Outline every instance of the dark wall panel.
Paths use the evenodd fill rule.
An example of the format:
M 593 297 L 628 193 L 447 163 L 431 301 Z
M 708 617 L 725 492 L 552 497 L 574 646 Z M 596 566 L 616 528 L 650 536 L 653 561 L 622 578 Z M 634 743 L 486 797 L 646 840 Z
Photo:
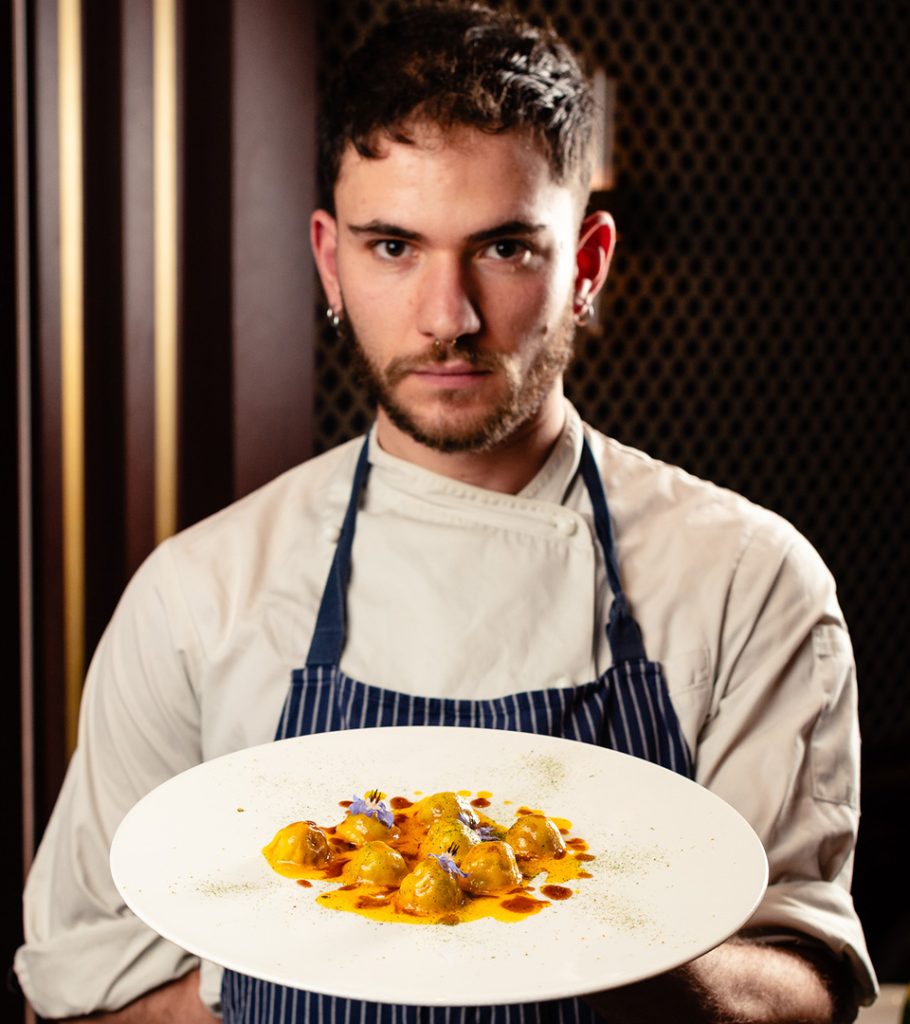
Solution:
M 34 588 L 35 656 L 35 746 L 40 755 L 35 758 L 36 828 L 40 835 L 60 783 L 65 763 L 64 655 L 63 634 L 61 393 L 60 332 L 59 202 L 56 2 L 41 0 L 33 5 L 30 28 L 31 62 L 29 73 L 32 96 L 33 163 L 30 180 L 33 208 L 32 235 L 33 371 L 34 459 L 32 469 L 35 490 L 32 501 L 35 529 Z
M 123 332 L 128 341 L 123 350 L 123 377 L 124 513 L 126 574 L 132 574 L 154 545 L 154 451 L 151 443 L 155 427 L 154 400 L 154 294 L 153 43 L 152 0 L 130 0 L 127 17 L 121 17 L 122 54 L 120 59 L 122 78 L 120 135 L 122 186 L 122 296 Z
M 0 893 L 0 960 L 9 963 L 22 935 L 18 888 L 23 875 L 24 845 L 14 823 L 22 819 L 25 788 L 10 783 L 20 775 L 23 755 L 21 730 L 22 688 L 13 667 L 30 653 L 23 650 L 22 632 L 28 618 L 20 602 L 22 569 L 29 552 L 20 550 L 22 533 L 20 521 L 19 445 L 28 443 L 27 419 L 29 404 L 18 395 L 19 364 L 25 353 L 19 352 L 19 324 L 28 322 L 28 309 L 21 309 L 17 300 L 17 249 L 22 250 L 17 233 L 17 193 L 16 96 L 15 76 L 20 60 L 4 62 L 0 85 L 0 280 L 3 284 L 0 305 L 0 427 L 0 479 L 5 482 L 0 521 L 3 566 L 2 589 L 3 625 L 0 637 L 7 656 L 7 674 L 0 731 L 0 772 L 5 781 L 5 841 L 0 848 L 0 873 L 5 881 Z M 22 1021 L 24 1004 L 18 994 L 0 988 L 0 1020 Z M 16 45 L 13 17 L 6 17 L 0 25 L 0 55 L 14 55 Z
M 180 325 L 179 525 L 187 525 L 229 503 L 233 495 L 232 466 L 232 390 L 233 358 L 231 305 L 234 283 L 231 276 L 232 217 L 231 136 L 232 50 L 231 5 L 218 0 L 193 0 L 182 5 L 182 40 L 179 77 L 181 86 L 180 207 L 180 261 L 179 265 Z
M 82 30 L 85 59 L 83 66 L 84 212 L 84 382 L 86 471 L 85 486 L 86 602 L 86 648 L 90 653 L 99 639 L 127 576 L 125 560 L 124 330 L 124 293 L 121 94 L 122 73 L 120 0 L 97 0 L 84 6 Z
M 233 312 L 235 335 L 233 397 L 234 415 L 234 485 L 236 494 L 246 494 L 312 453 L 313 332 L 312 315 L 315 292 L 308 238 L 309 216 L 315 204 L 314 168 L 315 68 L 317 46 L 313 5 L 292 0 L 272 0 L 270 18 L 263 18 L 259 0 L 234 0 L 235 71 L 233 120 L 234 154 L 232 167 L 234 187 Z

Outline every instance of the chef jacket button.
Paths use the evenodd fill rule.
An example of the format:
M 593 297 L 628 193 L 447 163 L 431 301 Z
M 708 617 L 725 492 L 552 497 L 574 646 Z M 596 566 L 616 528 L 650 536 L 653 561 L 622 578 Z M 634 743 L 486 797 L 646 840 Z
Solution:
M 333 523 L 327 523 L 323 525 L 322 532 L 324 539 L 331 543 L 336 543 L 340 536 L 340 529 L 338 525 Z
M 574 518 L 568 517 L 560 517 L 555 520 L 556 529 L 565 536 L 571 536 L 577 531 L 577 524 Z

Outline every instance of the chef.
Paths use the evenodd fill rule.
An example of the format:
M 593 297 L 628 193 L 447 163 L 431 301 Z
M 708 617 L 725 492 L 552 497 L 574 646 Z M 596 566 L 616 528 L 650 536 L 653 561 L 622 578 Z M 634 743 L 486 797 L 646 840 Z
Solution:
M 856 693 L 850 645 L 829 574 L 807 542 L 777 516 L 605 437 L 582 422 L 561 391 L 576 325 L 585 321 L 610 269 L 615 227 L 606 213 L 585 214 L 590 175 L 593 106 L 588 85 L 565 44 L 511 16 L 474 8 L 419 6 L 372 35 L 347 64 L 334 90 L 319 149 L 327 204 L 312 217 L 312 243 L 331 321 L 353 346 L 378 410 L 368 435 L 318 457 L 160 546 L 132 580 L 92 661 L 81 712 L 79 744 L 26 889 L 26 942 L 15 958 L 19 980 L 36 1010 L 50 1018 L 181 1022 L 423 1021 L 432 1011 L 343 1000 L 287 989 L 202 963 L 153 933 L 126 911 L 107 870 L 108 847 L 122 815 L 151 788 L 192 764 L 270 739 L 362 726 L 423 723 L 518 729 L 604 744 L 692 777 L 738 807 L 768 851 L 771 886 L 744 933 L 663 977 L 592 997 L 534 1005 L 447 1009 L 446 1021 L 848 1021 L 876 987 L 848 890 L 858 815 Z

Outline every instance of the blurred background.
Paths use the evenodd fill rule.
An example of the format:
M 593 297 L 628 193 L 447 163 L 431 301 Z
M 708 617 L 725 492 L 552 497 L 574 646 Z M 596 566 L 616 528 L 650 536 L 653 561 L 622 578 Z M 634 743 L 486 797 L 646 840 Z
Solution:
M 294 463 L 363 431 L 372 416 L 350 375 L 348 354 L 325 328 L 307 240 L 308 216 L 315 203 L 314 126 L 325 78 L 374 22 L 402 4 L 378 0 L 7 0 L 0 30 L 3 72 L 0 97 L 3 383 L 4 545 L 8 550 L 6 648 L 13 653 L 0 753 L 8 786 L 1 940 L 6 963 L 21 940 L 20 882 L 53 804 L 72 747 L 84 666 L 128 578 L 157 541 L 248 492 Z M 516 0 L 511 6 L 540 22 L 550 21 L 603 78 L 605 175 L 591 203 L 613 211 L 621 235 L 614 268 L 595 323 L 581 335 L 567 390 L 586 420 L 621 440 L 735 490 L 787 517 L 812 541 L 834 573 L 856 650 L 863 735 L 863 815 L 853 891 L 882 981 L 910 980 L 910 883 L 906 872 L 910 783 L 910 702 L 906 697 L 908 579 L 904 519 L 907 499 L 908 317 L 907 91 L 910 5 L 894 0 Z M 1 1019 L 24 1020 L 21 996 L 0 993 Z

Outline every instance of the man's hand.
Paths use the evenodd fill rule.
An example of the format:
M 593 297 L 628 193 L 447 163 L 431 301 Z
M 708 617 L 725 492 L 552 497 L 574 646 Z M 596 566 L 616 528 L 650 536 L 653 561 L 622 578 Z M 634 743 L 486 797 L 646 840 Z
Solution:
M 671 1021 L 675 1024 L 836 1024 L 854 1019 L 852 1006 L 845 1012 L 837 1013 L 832 984 L 811 961 L 791 949 L 737 939 L 732 939 L 687 965 L 656 978 L 589 997 L 588 1002 L 597 1013 L 612 1024 L 653 1024 L 657 1021 Z
M 69 1020 L 61 1024 L 175 1024 L 212 1024 L 219 1020 L 202 1003 L 199 996 L 199 970 L 195 969 L 176 981 L 167 984 L 141 997 L 118 1011 Z

